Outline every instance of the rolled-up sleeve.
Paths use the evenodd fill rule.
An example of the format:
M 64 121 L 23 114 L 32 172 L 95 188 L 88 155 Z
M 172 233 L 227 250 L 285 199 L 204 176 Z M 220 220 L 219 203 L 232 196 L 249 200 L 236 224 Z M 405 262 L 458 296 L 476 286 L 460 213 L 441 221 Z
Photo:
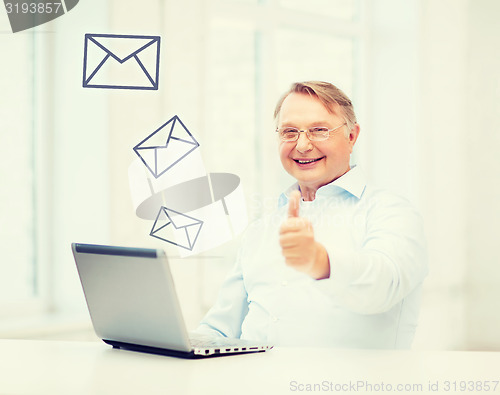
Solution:
M 428 272 L 426 246 L 421 217 L 416 209 L 405 199 L 391 195 L 377 197 L 376 202 L 366 212 L 366 221 L 364 234 L 357 249 L 345 249 L 334 243 L 324 245 L 328 253 L 330 264 L 330 278 L 317 281 L 317 286 L 332 296 L 338 304 L 355 312 L 365 314 L 373 314 L 382 313 L 389 310 L 422 283 Z

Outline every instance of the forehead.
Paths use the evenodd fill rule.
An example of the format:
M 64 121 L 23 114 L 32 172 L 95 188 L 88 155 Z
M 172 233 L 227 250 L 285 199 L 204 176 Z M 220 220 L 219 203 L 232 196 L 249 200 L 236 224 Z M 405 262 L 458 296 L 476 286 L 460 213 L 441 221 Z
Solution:
M 335 111 L 332 113 L 317 97 L 304 93 L 292 93 L 283 100 L 278 120 L 278 124 L 306 124 L 322 122 L 333 123 L 339 119 L 339 110 L 334 107 Z

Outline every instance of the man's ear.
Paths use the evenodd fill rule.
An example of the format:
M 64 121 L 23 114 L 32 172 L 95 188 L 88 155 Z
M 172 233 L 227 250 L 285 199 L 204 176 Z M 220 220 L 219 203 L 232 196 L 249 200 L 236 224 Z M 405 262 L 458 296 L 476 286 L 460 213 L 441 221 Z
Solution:
M 356 142 L 360 132 L 360 128 L 359 124 L 356 123 L 350 131 L 349 134 L 348 138 L 350 146 L 351 153 Z

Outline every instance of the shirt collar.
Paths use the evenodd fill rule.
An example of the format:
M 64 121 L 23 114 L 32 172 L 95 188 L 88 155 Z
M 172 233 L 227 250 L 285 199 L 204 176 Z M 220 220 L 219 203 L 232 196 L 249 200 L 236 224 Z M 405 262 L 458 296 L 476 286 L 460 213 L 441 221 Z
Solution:
M 316 197 L 321 196 L 330 196 L 339 193 L 339 190 L 347 192 L 359 199 L 360 199 L 366 187 L 366 179 L 365 175 L 359 166 L 353 165 L 350 170 L 340 177 L 330 183 L 319 188 L 316 193 Z M 299 189 L 298 183 L 296 183 L 291 186 L 283 193 L 279 196 L 278 205 L 280 207 L 287 204 L 290 193 L 295 190 Z

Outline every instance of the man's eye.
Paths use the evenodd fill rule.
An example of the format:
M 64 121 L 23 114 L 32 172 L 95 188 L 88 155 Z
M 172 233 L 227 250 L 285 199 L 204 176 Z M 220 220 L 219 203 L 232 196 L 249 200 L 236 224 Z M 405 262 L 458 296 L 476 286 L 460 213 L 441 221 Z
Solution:
M 311 131 L 313 133 L 320 133 L 318 134 L 326 133 L 330 130 L 329 129 L 325 127 L 315 127 L 317 128 L 312 128 Z
M 297 132 L 297 130 L 295 129 L 285 129 L 280 133 L 286 138 L 294 138 Z

